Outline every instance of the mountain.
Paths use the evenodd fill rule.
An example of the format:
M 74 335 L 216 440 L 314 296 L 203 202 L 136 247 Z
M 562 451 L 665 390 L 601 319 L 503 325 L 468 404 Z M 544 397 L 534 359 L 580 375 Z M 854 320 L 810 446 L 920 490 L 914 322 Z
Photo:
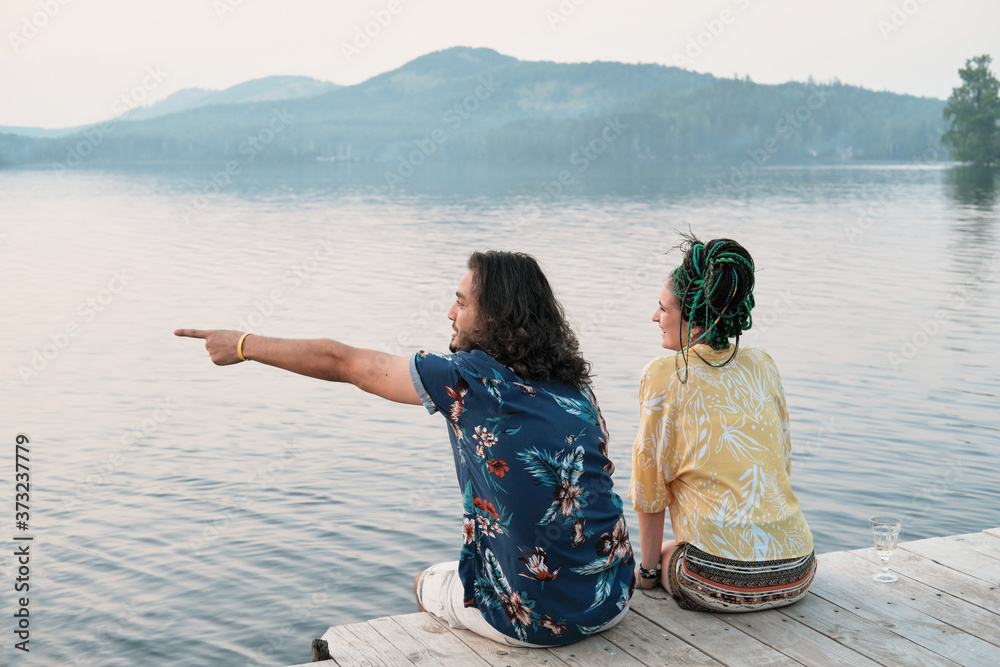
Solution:
M 337 84 L 302 76 L 271 76 L 245 82 L 220 91 L 214 91 L 197 88 L 183 89 L 152 105 L 131 110 L 127 115 L 127 119 L 131 121 L 144 120 L 212 105 L 237 104 L 251 102 L 274 101 L 308 97 L 339 88 Z
M 317 160 L 383 161 L 401 173 L 425 161 L 475 161 L 571 164 L 582 170 L 600 154 L 602 160 L 729 160 L 756 155 L 774 163 L 833 159 L 904 160 L 918 156 L 940 136 L 943 101 L 867 90 L 838 83 L 822 84 L 794 82 L 775 86 L 713 76 L 660 65 L 602 62 L 580 63 L 527 62 L 483 48 L 458 47 L 423 55 L 399 68 L 351 86 L 337 86 L 302 77 L 267 77 L 214 93 L 192 89 L 179 92 L 140 114 L 137 110 L 115 121 L 111 131 L 52 138 L 0 135 L 0 164 L 61 163 L 66 165 L 163 161 L 313 162 Z
M 212 105 L 285 100 L 316 95 L 340 87 L 336 84 L 302 76 L 271 76 L 244 82 L 220 91 L 197 88 L 183 89 L 154 104 L 134 108 L 118 117 L 122 120 L 136 121 L 150 119 Z M 97 125 L 93 124 L 67 128 L 55 129 L 30 127 L 0 126 L 0 134 L 14 134 L 29 137 L 54 138 L 80 133 Z
M 153 118 L 189 110 L 209 104 L 205 99 L 226 91 L 215 91 L 198 88 L 187 88 L 176 92 L 164 99 L 148 106 L 138 107 L 130 110 L 119 117 L 134 121 Z
M 91 126 L 87 125 L 55 129 L 35 127 L 5 126 L 0 126 L 0 134 L 13 134 L 27 137 L 48 138 L 62 137 L 78 133 Z

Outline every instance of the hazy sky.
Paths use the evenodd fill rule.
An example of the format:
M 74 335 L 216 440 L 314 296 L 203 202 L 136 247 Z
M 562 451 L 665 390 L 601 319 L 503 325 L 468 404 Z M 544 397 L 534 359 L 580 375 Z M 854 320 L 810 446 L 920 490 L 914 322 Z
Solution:
M 761 83 L 834 79 L 875 89 L 946 98 L 958 83 L 957 70 L 967 58 L 986 52 L 1000 59 L 1000 2 L 993 0 L 527 0 L 4 0 L 0 26 L 0 125 L 62 127 L 112 118 L 114 101 L 147 81 L 140 93 L 148 104 L 185 87 L 223 88 L 254 78 L 278 74 L 306 75 L 342 84 L 357 83 L 429 52 L 457 45 L 489 47 L 521 59 L 572 62 L 603 60 L 674 65 L 681 56 L 687 68 L 720 76 L 747 75 Z M 355 47 L 356 32 L 374 20 L 373 11 L 386 25 L 369 24 L 373 37 Z M 344 54 L 345 43 L 358 51 Z

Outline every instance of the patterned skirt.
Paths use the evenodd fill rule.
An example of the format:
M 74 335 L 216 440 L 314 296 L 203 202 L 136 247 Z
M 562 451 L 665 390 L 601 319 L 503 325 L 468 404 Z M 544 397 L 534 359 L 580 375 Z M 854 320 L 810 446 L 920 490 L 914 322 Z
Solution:
M 668 590 L 683 609 L 720 613 L 750 612 L 789 605 L 805 594 L 814 577 L 817 565 L 814 553 L 801 557 L 783 560 L 763 561 L 736 561 L 715 556 L 702 551 L 689 544 L 682 544 L 676 549 L 667 564 Z

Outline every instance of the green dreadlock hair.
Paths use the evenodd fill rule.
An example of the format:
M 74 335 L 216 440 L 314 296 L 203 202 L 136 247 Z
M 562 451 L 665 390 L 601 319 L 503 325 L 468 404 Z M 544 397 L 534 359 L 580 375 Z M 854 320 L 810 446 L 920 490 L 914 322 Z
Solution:
M 714 239 L 704 244 L 692 234 L 680 234 L 686 240 L 677 247 L 684 252 L 683 263 L 672 272 L 672 291 L 677 296 L 683 318 L 688 321 L 688 338 L 690 346 L 697 342 L 707 342 L 715 351 L 729 346 L 729 339 L 735 337 L 735 347 L 729 359 L 721 365 L 726 365 L 735 357 L 741 333 L 752 328 L 751 310 L 754 306 L 754 264 L 748 250 L 732 239 Z M 691 331 L 696 328 L 705 332 L 696 340 L 691 339 Z M 685 368 L 688 356 L 684 353 Z

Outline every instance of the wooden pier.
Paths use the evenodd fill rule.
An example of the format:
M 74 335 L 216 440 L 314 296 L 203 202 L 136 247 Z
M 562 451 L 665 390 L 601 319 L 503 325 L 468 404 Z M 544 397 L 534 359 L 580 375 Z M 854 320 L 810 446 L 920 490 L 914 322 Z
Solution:
M 822 554 L 817 575 L 807 597 L 784 609 L 737 615 L 714 615 L 681 610 L 662 589 L 636 592 L 628 616 L 615 628 L 567 646 L 544 649 L 525 649 L 503 646 L 464 630 L 455 630 L 429 613 L 414 613 L 329 628 L 325 635 L 332 659 L 307 664 L 313 667 L 438 665 L 468 667 L 572 666 L 753 665 L 871 665 L 1000 666 L 1000 528 L 972 534 L 900 543 L 889 564 L 900 579 L 896 584 L 877 584 L 870 576 L 879 569 L 873 548 Z

